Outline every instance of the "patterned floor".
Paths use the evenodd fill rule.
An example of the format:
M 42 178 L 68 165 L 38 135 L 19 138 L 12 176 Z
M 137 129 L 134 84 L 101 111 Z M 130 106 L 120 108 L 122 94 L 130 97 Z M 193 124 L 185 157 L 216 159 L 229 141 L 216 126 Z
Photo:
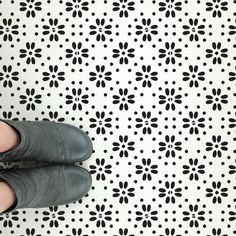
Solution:
M 128 236 L 175 236 L 190 235 L 213 236 L 231 236 L 236 234 L 236 157 L 236 101 L 236 1 L 212 0 L 203 1 L 155 0 L 136 1 L 128 0 L 99 1 L 73 0 L 48 1 L 26 0 L 15 1 L 1 0 L 0 5 L 0 110 L 1 118 L 24 120 L 46 120 L 69 123 L 79 127 L 88 133 L 94 143 L 94 152 L 90 159 L 82 163 L 77 163 L 90 171 L 93 179 L 92 187 L 86 196 L 78 201 L 65 205 L 39 209 L 20 209 L 12 213 L 0 217 L 0 235 L 33 236 L 61 235 L 66 236 L 91 235 Z M 0 168 L 14 166 L 24 167 L 29 163 L 1 163 Z

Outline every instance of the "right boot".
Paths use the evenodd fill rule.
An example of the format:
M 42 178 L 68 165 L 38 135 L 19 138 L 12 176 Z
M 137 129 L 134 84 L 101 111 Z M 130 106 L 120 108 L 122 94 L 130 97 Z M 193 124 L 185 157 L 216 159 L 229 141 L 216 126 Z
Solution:
M 7 169 L 0 169 L 0 181 L 4 181 L 8 183 L 15 192 L 16 200 L 14 204 L 9 208 L 0 214 L 1 215 L 15 211 L 18 209 L 29 208 L 43 208 L 45 207 L 62 205 L 71 203 L 80 199 L 88 192 L 92 184 L 92 180 L 90 172 L 82 167 L 70 165 L 56 165 L 52 166 L 48 166 L 31 168 L 18 168 L 14 167 Z

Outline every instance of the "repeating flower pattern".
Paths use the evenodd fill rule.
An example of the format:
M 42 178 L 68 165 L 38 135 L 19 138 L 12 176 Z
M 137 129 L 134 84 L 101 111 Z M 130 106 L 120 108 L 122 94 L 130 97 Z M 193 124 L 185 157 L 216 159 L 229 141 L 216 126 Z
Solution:
M 236 81 L 235 52 L 235 1 L 217 0 L 196 1 L 166 0 L 139 1 L 129 0 L 100 1 L 76 0 L 43 1 L 37 0 L 21 0 L 19 1 L 0 1 L 0 111 L 3 119 L 18 120 L 40 120 L 74 124 L 88 134 L 93 143 L 93 153 L 90 159 L 75 165 L 83 165 L 92 175 L 92 185 L 89 191 L 83 198 L 67 204 L 40 209 L 20 209 L 8 214 L 0 216 L 0 235 L 41 236 L 55 235 L 76 236 L 104 235 L 119 236 L 185 236 L 189 235 L 218 236 L 231 236 L 235 234 L 236 211 L 235 201 L 236 153 L 235 142 L 236 122 L 235 91 Z M 0 173 L 12 167 L 22 167 L 28 163 L 14 163 L 3 161 L 0 165 Z

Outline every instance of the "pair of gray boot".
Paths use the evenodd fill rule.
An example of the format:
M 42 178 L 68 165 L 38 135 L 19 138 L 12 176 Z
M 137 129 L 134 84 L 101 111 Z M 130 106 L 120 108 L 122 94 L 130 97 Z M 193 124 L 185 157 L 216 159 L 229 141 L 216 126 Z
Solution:
M 25 208 L 40 208 L 67 204 L 81 199 L 89 190 L 92 184 L 92 180 L 91 175 L 88 170 L 71 164 L 87 160 L 91 156 L 93 149 L 93 145 L 88 135 L 77 127 L 69 124 L 46 121 L 20 121 L 0 119 L 0 121 L 5 122 L 17 131 L 20 137 L 20 144 L 15 148 L 6 152 L 0 152 L 0 161 L 38 161 L 56 163 L 55 165 L 49 166 L 30 168 L 12 168 L 0 170 L 0 181 L 5 181 L 12 187 L 15 193 L 16 199 L 14 204 L 0 215 L 13 212 L 18 209 Z M 70 165 L 58 165 L 60 164 L 68 164 Z

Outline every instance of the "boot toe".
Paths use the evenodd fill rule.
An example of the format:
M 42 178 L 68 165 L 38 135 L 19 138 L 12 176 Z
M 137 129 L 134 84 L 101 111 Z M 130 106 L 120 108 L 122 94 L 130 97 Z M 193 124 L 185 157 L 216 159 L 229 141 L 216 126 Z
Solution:
M 68 124 L 64 124 L 66 125 L 66 129 L 64 132 L 64 138 L 63 142 L 65 143 L 64 148 L 67 155 L 67 158 L 69 158 L 70 162 L 77 162 L 87 160 L 91 155 L 93 151 L 93 145 L 91 140 L 87 134 L 83 131 L 77 127 Z
M 88 192 L 91 187 L 92 183 L 92 178 L 90 172 L 82 167 L 78 166 L 70 166 L 70 168 L 66 168 L 65 166 L 64 174 L 66 181 L 65 180 L 66 185 L 66 189 L 67 189 L 66 193 L 63 193 L 67 203 L 69 202 L 73 202 L 79 200 L 85 196 Z

